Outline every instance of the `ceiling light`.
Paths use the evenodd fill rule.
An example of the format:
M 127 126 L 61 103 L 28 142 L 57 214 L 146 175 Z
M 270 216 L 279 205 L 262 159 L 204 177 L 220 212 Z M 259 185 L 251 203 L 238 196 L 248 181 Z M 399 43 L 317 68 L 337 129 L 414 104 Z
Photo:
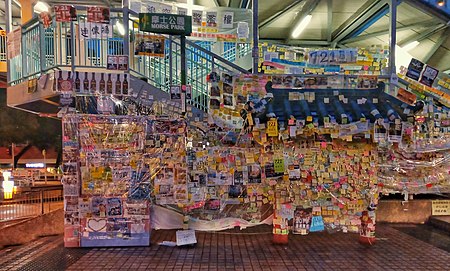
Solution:
M 402 49 L 406 50 L 404 51 L 409 51 L 418 46 L 421 43 L 418 41 L 415 41 L 411 42 L 402 47 Z
M 34 6 L 34 10 L 36 13 L 47 12 L 48 12 L 50 8 L 48 4 L 41 1 L 38 1 Z
M 118 32 L 121 33 L 119 34 L 123 36 L 125 33 L 125 29 L 123 24 L 118 20 L 117 20 L 115 24 L 115 27 L 116 25 Z
M 299 22 L 292 33 L 292 37 L 295 38 L 297 38 L 302 32 L 310 22 L 312 18 L 312 15 L 309 14 Z
M 438 6 L 443 7 L 445 5 L 445 1 L 443 0 L 441 0 L 437 2 Z

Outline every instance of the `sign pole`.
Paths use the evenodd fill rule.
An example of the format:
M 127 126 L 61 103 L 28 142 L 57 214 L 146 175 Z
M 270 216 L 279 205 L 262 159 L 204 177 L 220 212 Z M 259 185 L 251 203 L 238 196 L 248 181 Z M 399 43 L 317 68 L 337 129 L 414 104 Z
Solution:
M 259 56 L 259 47 L 258 18 L 258 0 L 254 0 L 252 1 L 253 5 L 253 47 L 252 52 L 253 64 L 252 73 L 254 74 L 258 74 Z
M 182 104 L 182 112 L 183 118 L 186 114 L 186 92 L 185 90 L 186 82 L 186 36 L 184 35 L 180 35 L 181 55 L 181 82 L 182 90 L 181 94 Z

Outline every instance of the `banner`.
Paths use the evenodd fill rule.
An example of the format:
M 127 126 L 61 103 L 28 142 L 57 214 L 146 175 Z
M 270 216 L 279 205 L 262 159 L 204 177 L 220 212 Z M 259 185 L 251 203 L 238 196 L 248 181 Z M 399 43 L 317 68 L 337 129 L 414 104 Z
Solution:
M 436 69 L 428 65 L 427 65 L 424 70 L 420 79 L 420 83 L 421 83 L 429 87 L 431 87 L 433 84 L 435 80 L 438 75 L 439 71 Z
M 424 63 L 418 60 L 413 58 L 408 66 L 406 76 L 410 78 L 418 81 L 420 77 L 420 75 L 424 67 Z
M 79 34 L 82 40 L 83 39 L 101 39 L 112 38 L 113 36 L 112 26 L 110 24 L 92 23 L 80 23 L 79 26 Z
M 8 59 L 11 59 L 19 55 L 20 55 L 21 49 L 21 27 L 19 27 L 7 34 L 7 47 Z
M 222 28 L 233 28 L 234 12 L 224 12 L 222 16 Z
M 52 24 L 52 18 L 49 12 L 42 12 L 39 14 L 39 18 L 43 25 L 44 29 L 45 29 L 49 28 Z
M 107 58 L 107 69 L 110 70 L 119 70 L 124 71 L 128 70 L 128 56 L 126 55 L 108 55 Z
M 73 6 L 69 5 L 56 5 L 54 6 L 55 18 L 56 22 L 64 22 L 77 21 L 77 15 L 76 10 Z
M 199 10 L 193 10 L 192 13 L 192 25 L 197 26 L 201 26 L 202 24 L 203 11 Z
M 211 27 L 217 27 L 217 12 L 206 12 L 206 26 Z
M 87 22 L 97 23 L 108 24 L 110 23 L 110 12 L 109 8 L 101 7 L 88 7 L 87 10 Z
M 165 38 L 164 36 L 154 35 L 148 35 L 136 34 L 135 39 L 135 55 L 143 56 L 147 56 L 164 57 L 165 42 Z

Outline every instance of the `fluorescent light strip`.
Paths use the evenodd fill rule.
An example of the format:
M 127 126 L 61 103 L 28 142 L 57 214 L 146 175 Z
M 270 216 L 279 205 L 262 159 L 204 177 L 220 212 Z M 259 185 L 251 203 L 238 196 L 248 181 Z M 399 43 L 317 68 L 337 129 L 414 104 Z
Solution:
M 419 45 L 421 43 L 418 41 L 415 41 L 411 42 L 402 47 L 403 50 L 408 51 L 412 50 L 413 49 Z
M 297 25 L 292 33 L 292 38 L 297 38 L 303 31 L 310 22 L 312 18 L 312 15 L 310 14 L 304 17 Z

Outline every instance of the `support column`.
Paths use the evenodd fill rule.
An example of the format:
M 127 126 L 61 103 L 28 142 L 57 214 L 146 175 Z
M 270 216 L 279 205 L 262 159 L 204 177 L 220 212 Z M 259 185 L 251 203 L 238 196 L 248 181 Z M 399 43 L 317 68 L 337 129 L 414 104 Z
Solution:
M 252 1 L 253 5 L 253 48 L 252 52 L 253 62 L 253 74 L 257 74 L 258 73 L 259 51 L 259 44 L 258 46 L 259 41 L 258 22 L 258 0 L 254 0 Z
M 6 33 L 8 33 L 12 31 L 12 0 L 5 0 L 5 7 L 6 25 Z M 10 61 L 7 57 L 6 69 L 7 75 L 7 83 L 11 81 L 10 74 Z
M 392 76 L 392 74 L 396 73 L 395 61 L 396 51 L 396 34 L 397 6 L 397 0 L 389 0 L 390 23 L 389 28 L 390 39 L 389 42 L 389 76 Z M 393 86 L 391 85 L 390 89 L 392 90 Z
M 128 69 L 127 72 L 129 71 L 130 65 L 130 57 L 133 57 L 133 54 L 130 54 L 130 50 L 129 48 L 130 44 L 129 31 L 129 0 L 122 0 L 123 16 L 123 22 L 125 33 L 123 39 L 124 40 L 123 47 L 124 55 L 128 55 L 128 61 L 127 65 Z
M 181 64 L 180 62 L 181 68 L 181 87 L 183 88 L 185 87 L 187 82 L 186 81 L 186 36 L 181 34 L 180 38 L 181 56 L 180 54 L 181 60 Z M 186 114 L 186 93 L 184 89 L 183 89 L 181 94 L 182 112 L 183 118 Z
M 33 0 L 19 0 L 19 1 L 21 5 L 21 24 L 24 24 L 29 21 L 33 18 Z

